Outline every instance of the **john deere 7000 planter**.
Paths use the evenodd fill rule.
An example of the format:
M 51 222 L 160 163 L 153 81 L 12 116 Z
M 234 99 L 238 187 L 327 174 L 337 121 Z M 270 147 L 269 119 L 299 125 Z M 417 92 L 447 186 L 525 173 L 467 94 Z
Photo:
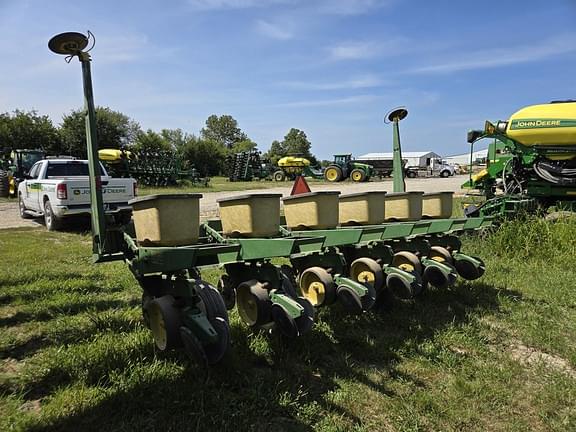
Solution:
M 351 313 L 364 313 L 379 302 L 384 304 L 392 297 L 413 298 L 429 285 L 441 288 L 453 284 L 458 276 L 471 280 L 483 275 L 484 265 L 481 259 L 463 254 L 457 234 L 463 231 L 479 229 L 490 224 L 490 218 L 451 219 L 452 197 L 450 193 L 423 194 L 419 192 L 394 193 L 372 192 L 359 195 L 339 196 L 338 192 L 311 193 L 284 198 L 284 217 L 280 216 L 280 196 L 272 194 L 247 195 L 219 201 L 221 218 L 200 223 L 200 194 L 146 196 L 133 200 L 134 226 L 115 226 L 105 219 L 102 202 L 102 187 L 99 175 L 90 69 L 89 38 L 79 33 L 66 33 L 55 36 L 48 44 L 53 52 L 79 58 L 83 71 L 92 212 L 93 256 L 95 262 L 124 260 L 142 289 L 143 320 L 151 328 L 157 349 L 165 350 L 182 346 L 189 355 L 203 363 L 215 363 L 223 357 L 229 346 L 230 332 L 227 310 L 236 306 L 241 320 L 253 328 L 275 328 L 288 337 L 303 335 L 313 327 L 315 308 L 338 303 Z M 201 272 L 204 268 L 218 266 L 225 271 L 216 288 L 202 279 Z M 278 266 L 271 261 L 276 258 L 284 258 L 291 263 Z

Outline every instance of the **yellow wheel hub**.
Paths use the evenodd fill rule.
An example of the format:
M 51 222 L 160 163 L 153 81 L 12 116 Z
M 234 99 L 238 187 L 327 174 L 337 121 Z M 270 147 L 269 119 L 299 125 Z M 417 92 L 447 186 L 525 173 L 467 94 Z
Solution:
M 375 275 L 372 271 L 366 270 L 362 270 L 357 274 L 356 279 L 357 281 L 365 283 L 370 283 L 368 284 L 373 285 L 375 281 Z
M 327 180 L 332 181 L 336 181 L 338 174 L 337 170 L 333 168 L 328 168 L 325 175 Z
M 159 307 L 151 307 L 148 312 L 148 316 L 151 330 L 153 334 L 154 341 L 159 349 L 164 350 L 167 345 L 167 336 L 166 325 L 160 309 Z
M 315 306 L 319 305 L 324 303 L 325 297 L 325 287 L 323 283 L 319 281 L 311 281 L 304 287 L 303 292 L 303 296 L 308 300 Z
M 362 177 L 361 173 L 358 172 L 354 172 L 352 176 L 352 179 L 355 181 L 360 181 Z
M 397 267 L 400 269 L 407 272 L 414 272 L 415 268 L 412 264 L 406 263 L 402 263 L 404 264 L 401 264 Z

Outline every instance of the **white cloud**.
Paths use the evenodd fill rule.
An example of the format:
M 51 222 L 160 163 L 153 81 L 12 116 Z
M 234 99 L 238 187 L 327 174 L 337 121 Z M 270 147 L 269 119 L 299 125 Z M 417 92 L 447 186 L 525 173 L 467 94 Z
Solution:
M 412 43 L 410 39 L 403 37 L 390 38 L 384 41 L 353 41 L 343 42 L 327 49 L 332 60 L 354 60 L 369 59 L 377 57 L 390 57 L 421 49 L 420 47 Z
M 242 9 L 266 7 L 273 6 L 279 4 L 293 3 L 295 0 L 188 0 L 188 2 L 194 9 L 207 11 L 211 10 L 234 9 Z
M 326 106 L 345 105 L 363 103 L 370 102 L 379 99 L 380 97 L 373 95 L 360 95 L 343 98 L 334 99 L 314 100 L 310 100 L 290 102 L 273 105 L 279 107 L 317 107 Z
M 467 70 L 471 70 L 491 68 L 538 61 L 576 51 L 576 34 L 572 33 L 560 35 L 527 45 L 488 50 L 470 51 L 466 51 L 466 53 L 451 54 L 451 59 L 425 66 L 414 68 L 408 71 L 412 73 L 449 73 Z M 457 61 L 452 59 L 457 57 Z
M 395 2 L 395 0 L 327 0 L 322 2 L 321 1 L 320 11 L 325 13 L 339 15 L 358 15 L 366 13 L 375 9 L 386 7 Z
M 374 57 L 378 54 L 379 50 L 375 43 L 369 42 L 346 42 L 329 49 L 332 59 L 337 60 L 342 60 L 365 59 Z
M 359 89 L 379 87 L 390 83 L 381 80 L 379 77 L 372 75 L 365 75 L 352 78 L 348 80 L 341 81 L 317 83 L 306 81 L 292 81 L 281 83 L 280 84 L 294 89 L 311 90 L 336 90 Z
M 275 39 L 282 40 L 286 40 L 291 39 L 294 37 L 293 33 L 285 29 L 281 28 L 277 25 L 267 21 L 261 20 L 256 21 L 256 28 L 259 33 L 268 37 Z

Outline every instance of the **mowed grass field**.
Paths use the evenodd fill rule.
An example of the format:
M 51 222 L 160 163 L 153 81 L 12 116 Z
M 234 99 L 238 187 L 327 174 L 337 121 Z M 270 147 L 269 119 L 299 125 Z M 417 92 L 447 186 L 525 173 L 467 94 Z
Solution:
M 320 310 L 314 330 L 298 340 L 288 340 L 274 333 L 250 330 L 241 324 L 235 311 L 231 313 L 232 347 L 223 362 L 207 371 L 198 368 L 181 352 L 160 353 L 153 346 L 152 337 L 140 318 L 140 290 L 127 267 L 121 262 L 95 265 L 91 263 L 91 237 L 87 234 L 21 230 L 0 230 L 0 430 L 133 431 L 177 430 L 229 431 L 576 431 L 576 219 L 553 223 L 535 219 L 506 223 L 499 231 L 464 238 L 465 251 L 484 257 L 488 270 L 482 279 L 472 282 L 460 281 L 448 290 L 429 290 L 414 302 L 396 303 L 390 312 L 348 316 L 337 307 Z M 220 273 L 217 269 L 203 272 L 204 278 L 215 284 Z

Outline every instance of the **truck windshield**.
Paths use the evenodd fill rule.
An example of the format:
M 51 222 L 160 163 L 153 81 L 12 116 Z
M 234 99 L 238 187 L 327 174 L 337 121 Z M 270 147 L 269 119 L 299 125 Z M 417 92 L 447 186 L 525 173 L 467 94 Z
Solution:
M 70 177 L 79 176 L 89 176 L 89 169 L 88 164 L 79 162 L 68 162 L 66 163 L 49 163 L 47 169 L 46 178 Z M 101 166 L 100 168 L 100 174 L 105 175 Z

